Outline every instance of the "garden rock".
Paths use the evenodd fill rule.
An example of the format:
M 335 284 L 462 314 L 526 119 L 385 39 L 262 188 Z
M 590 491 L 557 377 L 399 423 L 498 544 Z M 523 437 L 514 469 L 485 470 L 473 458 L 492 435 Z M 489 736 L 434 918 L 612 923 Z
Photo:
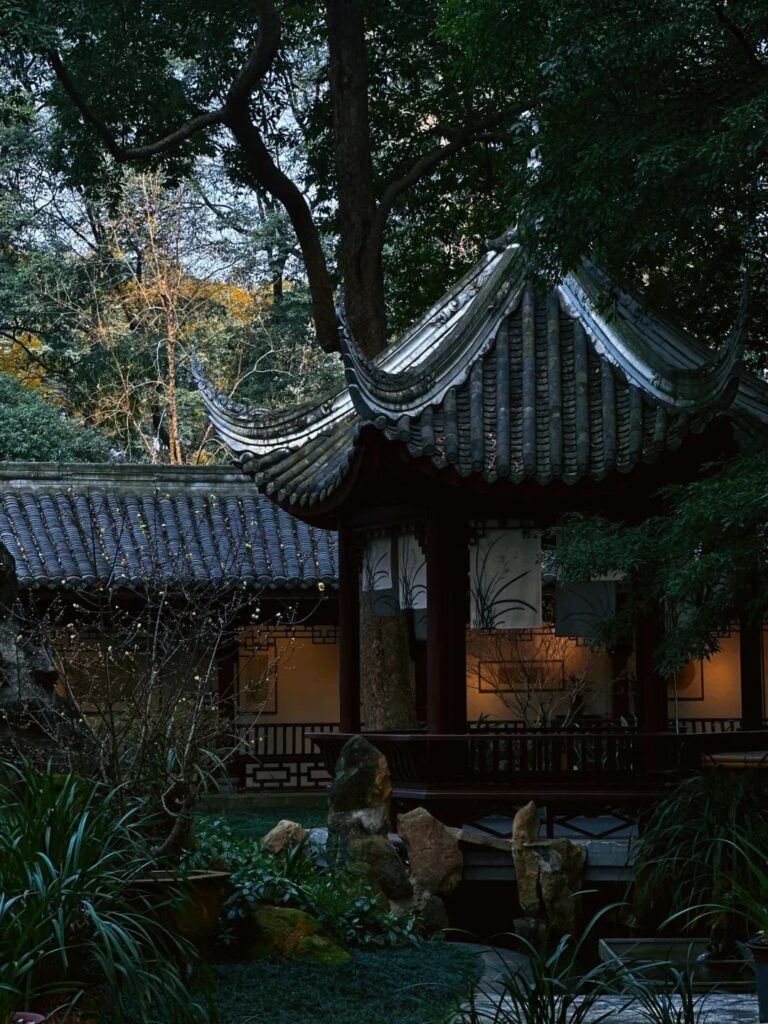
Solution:
M 389 901 L 407 900 L 413 895 L 413 888 L 405 865 L 387 836 L 374 835 L 372 836 L 355 836 L 350 839 L 348 849 L 348 864 L 350 869 L 360 874 L 371 884 L 380 890 Z
M 343 746 L 330 790 L 328 825 L 328 853 L 330 862 L 339 865 L 346 864 L 349 854 L 349 844 L 352 839 L 367 836 L 387 836 L 391 814 L 390 804 L 392 789 L 388 764 L 384 755 L 362 736 L 354 736 Z
M 463 856 L 460 849 L 457 831 L 446 826 L 421 806 L 398 817 L 398 833 L 407 845 L 411 876 L 416 886 L 432 894 L 447 893 L 456 888 L 461 881 L 463 866 Z
M 518 900 L 525 914 L 536 915 L 540 908 L 539 879 L 539 858 L 532 846 L 538 839 L 540 824 L 537 806 L 531 801 L 517 812 L 513 820 L 512 837 L 512 852 L 518 891 Z
M 306 841 L 307 837 L 307 831 L 300 823 L 286 819 L 281 819 L 261 840 L 261 848 L 275 855 L 279 855 L 289 849 Z
M 450 923 L 448 913 L 445 905 L 443 901 L 439 896 L 433 894 L 428 896 L 424 904 L 419 911 L 419 922 L 423 931 L 428 935 L 440 931 L 449 927 Z
M 518 889 L 518 899 L 523 912 L 533 918 L 540 914 L 550 937 L 573 933 L 575 928 L 577 903 L 575 893 L 581 890 L 586 859 L 586 849 L 565 838 L 538 840 L 540 823 L 536 806 L 531 801 L 517 813 L 513 822 L 512 851 Z M 538 926 L 531 919 L 530 926 L 538 930 Z
M 283 907 L 261 906 L 254 911 L 253 918 L 257 933 L 248 950 L 251 958 L 266 956 L 279 956 L 294 960 L 325 966 L 331 966 L 347 962 L 351 955 L 323 933 L 320 923 L 310 915 L 297 909 Z

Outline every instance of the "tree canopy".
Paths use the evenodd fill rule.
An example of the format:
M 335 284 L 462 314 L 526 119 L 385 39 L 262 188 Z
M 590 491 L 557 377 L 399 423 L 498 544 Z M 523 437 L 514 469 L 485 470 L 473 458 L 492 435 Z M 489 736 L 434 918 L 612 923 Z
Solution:
M 311 290 L 316 337 L 327 350 L 337 345 L 333 290 L 343 278 L 349 324 L 362 347 L 374 353 L 475 256 L 481 239 L 516 223 L 534 271 L 553 276 L 589 253 L 697 335 L 716 345 L 732 326 L 747 275 L 753 292 L 752 348 L 760 355 L 764 347 L 766 91 L 765 0 L 644 0 L 632 4 L 585 0 L 434 0 L 416 5 L 405 0 L 328 0 L 324 5 L 271 1 L 191 4 L 186 0 L 123 0 L 115 4 L 34 5 L 24 0 L 2 0 L 0 18 L 15 95 L 33 95 L 51 116 L 51 161 L 71 182 L 103 190 L 126 161 L 182 177 L 205 155 L 225 169 L 229 180 L 257 193 L 270 208 L 286 210 Z
M 529 96 L 531 106 L 523 122 L 532 160 L 506 166 L 501 185 L 506 213 L 515 224 L 536 268 L 551 275 L 570 268 L 587 252 L 617 278 L 642 291 L 651 307 L 669 314 L 705 342 L 721 343 L 735 317 L 746 276 L 752 280 L 751 346 L 755 356 L 766 359 L 766 158 L 768 154 L 768 5 L 762 0 L 650 0 L 619 4 L 602 0 L 487 0 L 447 0 L 443 13 L 443 32 L 463 44 L 462 71 L 478 85 Z

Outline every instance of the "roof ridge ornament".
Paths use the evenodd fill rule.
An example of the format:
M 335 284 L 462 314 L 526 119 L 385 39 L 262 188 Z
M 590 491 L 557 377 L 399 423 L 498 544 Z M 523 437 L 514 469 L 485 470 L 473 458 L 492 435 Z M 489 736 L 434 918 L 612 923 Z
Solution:
M 744 368 L 743 355 L 749 320 L 749 285 L 745 280 L 736 326 L 719 349 L 712 351 L 661 317 L 652 313 L 637 295 L 611 281 L 601 267 L 589 260 L 584 260 L 579 269 L 567 275 L 555 289 L 567 314 L 582 323 L 596 352 L 623 372 L 631 382 L 647 391 L 652 399 L 679 411 L 697 412 L 727 408 L 736 398 Z
M 510 247 L 512 245 L 519 242 L 519 230 L 517 225 L 512 225 L 500 235 L 494 238 L 488 238 L 484 240 L 484 246 L 486 250 L 499 253 Z
M 355 408 L 361 418 L 378 426 L 418 415 L 428 406 L 439 404 L 451 388 L 459 386 L 465 381 L 473 366 L 493 345 L 502 320 L 516 308 L 523 291 L 522 265 L 517 257 L 517 246 L 507 246 L 499 253 L 485 255 L 433 315 L 421 321 L 418 329 L 407 336 L 394 354 L 402 359 L 410 357 L 403 369 L 389 369 L 385 352 L 375 359 L 368 358 L 357 345 L 346 322 L 342 301 L 337 310 L 340 323 L 340 346 L 350 395 Z

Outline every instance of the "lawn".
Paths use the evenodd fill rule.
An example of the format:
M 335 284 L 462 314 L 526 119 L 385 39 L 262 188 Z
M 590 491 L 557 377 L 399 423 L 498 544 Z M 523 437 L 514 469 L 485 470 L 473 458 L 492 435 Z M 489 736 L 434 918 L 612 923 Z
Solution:
M 268 960 L 217 967 L 220 986 L 217 1002 L 222 1024 L 429 1024 L 443 1022 L 466 996 L 479 971 L 478 957 L 458 944 L 436 941 L 405 949 L 374 951 L 354 951 L 348 964 L 330 968 L 301 965 L 293 962 Z
M 285 819 L 298 822 L 308 829 L 316 827 L 325 827 L 327 822 L 327 804 L 311 806 L 292 805 L 274 806 L 256 806 L 251 810 L 233 811 L 228 809 L 220 811 L 205 811 L 205 817 L 218 817 L 225 818 L 235 835 L 239 838 L 257 839 L 269 832 L 280 820 Z

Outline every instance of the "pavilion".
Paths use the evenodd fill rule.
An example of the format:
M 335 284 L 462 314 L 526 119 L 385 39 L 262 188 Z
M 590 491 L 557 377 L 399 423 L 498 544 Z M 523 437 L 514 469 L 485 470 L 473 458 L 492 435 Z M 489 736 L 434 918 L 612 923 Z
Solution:
M 636 623 L 634 652 L 611 652 L 613 659 L 633 659 L 635 728 L 609 729 L 604 721 L 578 734 L 520 728 L 516 734 L 467 731 L 467 643 L 473 632 L 553 630 L 575 598 L 610 605 L 620 581 L 601 581 L 595 590 L 555 587 L 553 625 L 547 626 L 541 585 L 548 561 L 548 533 L 564 512 L 593 513 L 627 521 L 658 511 L 658 492 L 665 483 L 695 479 L 704 463 L 768 442 L 768 386 L 742 366 L 743 329 L 737 329 L 716 352 L 655 315 L 587 260 L 546 294 L 527 281 L 519 249 L 510 233 L 491 245 L 478 264 L 409 331 L 374 361 L 366 359 L 342 323 L 340 334 L 347 386 L 332 396 L 283 413 L 251 410 L 217 393 L 196 367 L 200 387 L 214 427 L 260 490 L 297 518 L 339 533 L 340 734 L 320 741 L 331 766 L 345 737 L 360 730 L 360 603 L 366 593 L 408 616 L 414 637 L 426 637 L 424 662 L 415 662 L 416 689 L 423 687 L 426 730 L 377 734 L 375 742 L 388 754 L 400 795 L 423 799 L 485 793 L 517 799 L 547 791 L 553 801 L 656 791 L 662 769 L 696 766 L 713 749 L 742 750 L 761 745 L 764 717 L 763 630 L 743 623 L 738 642 L 741 721 L 738 733 L 681 736 L 669 732 L 667 681 L 657 673 L 652 655 L 660 634 L 661 613 Z M 588 639 L 590 626 L 578 612 L 570 636 Z

